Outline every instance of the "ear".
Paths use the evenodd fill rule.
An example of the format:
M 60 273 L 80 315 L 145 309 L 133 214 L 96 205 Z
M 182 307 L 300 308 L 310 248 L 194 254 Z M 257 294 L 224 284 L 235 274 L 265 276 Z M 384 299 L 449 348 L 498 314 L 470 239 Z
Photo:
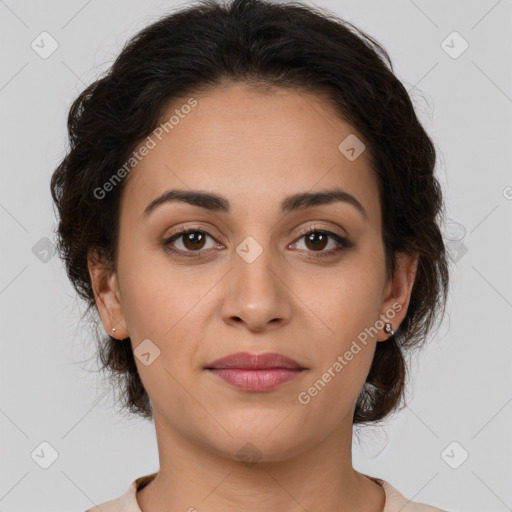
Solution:
M 116 272 L 112 270 L 111 265 L 107 265 L 97 250 L 93 248 L 88 251 L 88 268 L 95 297 L 97 308 L 103 325 L 107 333 L 111 336 L 118 339 L 126 339 L 129 335 L 121 303 L 121 296 Z M 115 327 L 115 333 L 111 330 Z
M 381 315 L 382 320 L 391 324 L 392 329 L 396 332 L 406 315 L 410 299 L 412 289 L 416 276 L 419 257 L 417 253 L 411 255 L 404 253 L 397 253 L 397 263 L 394 275 L 389 279 L 385 289 Z M 387 341 L 390 335 L 382 328 L 377 337 L 377 341 Z

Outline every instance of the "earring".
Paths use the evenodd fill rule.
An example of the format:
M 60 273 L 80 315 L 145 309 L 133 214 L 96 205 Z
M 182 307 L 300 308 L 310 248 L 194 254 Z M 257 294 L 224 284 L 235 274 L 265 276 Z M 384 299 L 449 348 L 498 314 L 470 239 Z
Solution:
M 391 336 L 394 334 L 394 329 L 393 331 L 391 324 L 386 322 L 384 331 Z
M 112 333 L 115 333 L 116 329 L 114 328 L 112 328 Z

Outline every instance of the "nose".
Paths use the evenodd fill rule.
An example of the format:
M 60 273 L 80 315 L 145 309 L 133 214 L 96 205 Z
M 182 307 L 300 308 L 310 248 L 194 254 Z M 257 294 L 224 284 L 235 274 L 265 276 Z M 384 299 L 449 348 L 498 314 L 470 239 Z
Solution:
M 221 310 L 224 322 L 233 326 L 242 326 L 253 332 L 261 332 L 282 327 L 290 321 L 292 306 L 291 299 L 293 295 L 286 282 L 286 278 L 281 268 L 276 269 L 276 264 L 271 262 L 270 251 L 265 251 L 252 262 L 248 262 L 237 254 L 234 255 L 233 269 L 226 276 L 226 290 Z

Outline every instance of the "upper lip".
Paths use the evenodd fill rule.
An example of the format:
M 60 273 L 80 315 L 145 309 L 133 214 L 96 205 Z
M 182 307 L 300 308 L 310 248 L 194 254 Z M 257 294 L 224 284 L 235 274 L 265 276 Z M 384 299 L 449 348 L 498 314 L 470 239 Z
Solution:
M 298 364 L 296 361 L 288 357 L 278 353 L 270 353 L 253 354 L 245 352 L 237 352 L 219 359 L 209 364 L 204 368 L 208 369 L 235 368 L 252 370 L 281 368 L 290 369 L 306 369 Z

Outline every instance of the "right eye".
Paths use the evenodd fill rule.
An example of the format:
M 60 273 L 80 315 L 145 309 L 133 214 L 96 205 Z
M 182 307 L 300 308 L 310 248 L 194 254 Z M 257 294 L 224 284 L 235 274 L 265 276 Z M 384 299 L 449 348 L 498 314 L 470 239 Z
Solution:
M 191 227 L 181 228 L 173 234 L 164 241 L 164 248 L 171 253 L 187 257 L 196 257 L 201 254 L 193 254 L 209 249 L 204 247 L 208 237 L 215 241 L 212 235 L 202 229 Z M 179 241 L 179 245 L 181 244 L 182 248 L 176 249 L 175 241 Z

